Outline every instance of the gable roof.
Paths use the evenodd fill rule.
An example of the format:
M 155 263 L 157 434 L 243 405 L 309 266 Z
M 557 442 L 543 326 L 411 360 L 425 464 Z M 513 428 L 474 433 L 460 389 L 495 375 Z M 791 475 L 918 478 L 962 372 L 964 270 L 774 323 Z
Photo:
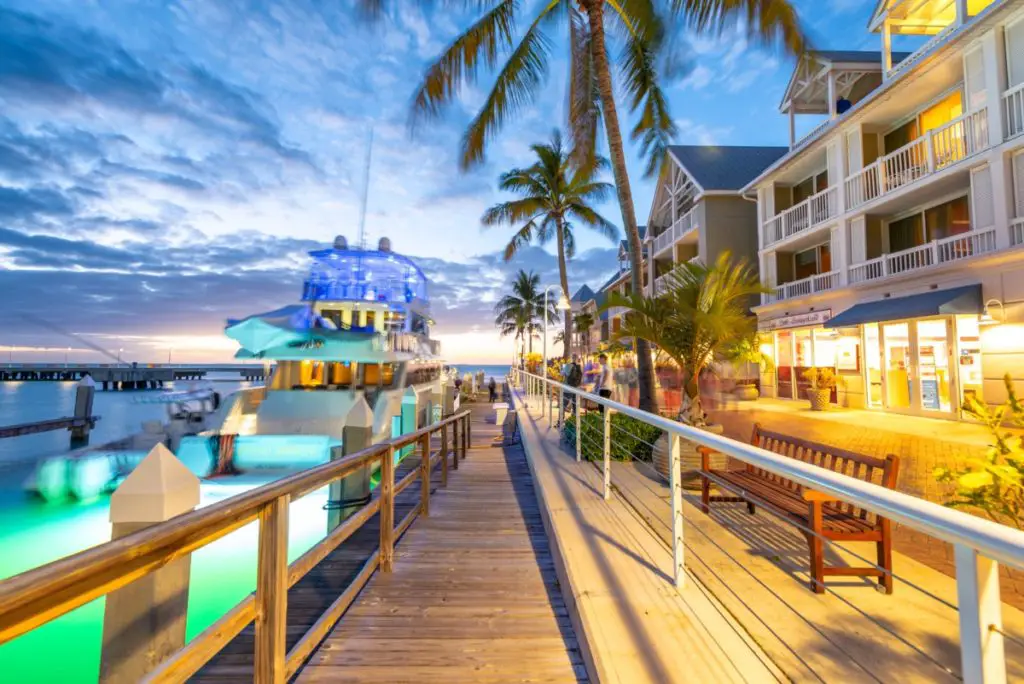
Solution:
M 881 64 L 882 60 L 882 55 L 881 51 L 835 50 L 816 50 L 811 52 L 811 55 L 819 61 L 835 63 L 850 63 Z M 902 61 L 913 53 L 907 52 L 894 52 L 892 54 L 892 59 L 894 64 Z
M 638 230 L 639 236 L 641 243 L 645 240 L 647 230 L 645 225 L 641 225 L 643 226 L 638 226 Z M 628 254 L 629 250 L 628 245 L 628 239 L 622 239 L 619 246 L 620 251 L 624 251 Z M 646 250 L 644 247 L 642 250 L 642 254 L 646 254 Z
M 703 146 L 673 145 L 668 148 L 669 153 L 693 180 L 697 182 L 703 192 L 714 191 L 737 192 L 769 166 L 789 151 L 789 147 L 737 146 Z
M 584 303 L 594 299 L 595 295 L 593 291 L 588 285 L 584 284 L 572 297 L 572 301 Z

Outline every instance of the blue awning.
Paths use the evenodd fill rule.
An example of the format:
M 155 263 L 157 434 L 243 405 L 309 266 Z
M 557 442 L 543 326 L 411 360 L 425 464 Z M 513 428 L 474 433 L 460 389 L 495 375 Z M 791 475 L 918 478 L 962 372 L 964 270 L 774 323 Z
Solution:
M 946 315 L 965 314 L 980 314 L 983 310 L 982 288 L 980 284 L 942 290 L 938 290 L 910 296 L 886 299 L 858 304 L 830 319 L 823 327 L 833 328 L 888 321 Z

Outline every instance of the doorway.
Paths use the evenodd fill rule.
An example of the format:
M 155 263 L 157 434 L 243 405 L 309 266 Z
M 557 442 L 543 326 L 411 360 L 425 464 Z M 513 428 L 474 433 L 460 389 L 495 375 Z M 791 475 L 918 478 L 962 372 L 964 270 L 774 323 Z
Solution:
M 877 336 L 878 354 L 868 353 L 868 377 L 869 405 L 900 413 L 924 416 L 952 417 L 956 407 L 952 398 L 957 397 L 955 365 L 953 361 L 953 327 L 951 318 L 933 318 L 865 325 L 865 341 L 872 344 Z M 876 395 L 874 386 L 880 379 L 880 387 Z

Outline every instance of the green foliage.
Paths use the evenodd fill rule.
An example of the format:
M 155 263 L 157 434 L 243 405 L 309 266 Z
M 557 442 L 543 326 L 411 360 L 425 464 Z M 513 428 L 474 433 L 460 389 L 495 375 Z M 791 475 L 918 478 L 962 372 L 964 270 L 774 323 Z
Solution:
M 836 387 L 838 379 L 833 369 L 825 367 L 821 368 L 815 368 L 811 367 L 802 373 L 802 378 L 811 384 L 811 389 L 832 389 Z
M 1024 428 L 1024 406 L 1015 393 L 1010 375 L 1004 377 L 1008 398 L 1003 405 L 996 407 L 987 406 L 972 396 L 965 401 L 962 409 L 986 426 L 995 442 L 983 458 L 969 458 L 963 467 L 954 469 L 938 468 L 933 472 L 937 481 L 955 485 L 954 498 L 946 502 L 947 506 L 979 511 L 996 522 L 1024 529 L 1024 438 L 1004 430 L 1003 423 L 1007 422 L 1016 427 Z
M 661 430 L 630 416 L 614 413 L 611 418 L 611 458 L 618 461 L 628 461 L 635 459 L 648 462 L 652 460 L 653 445 L 661 435 Z M 582 415 L 583 430 L 581 454 L 583 459 L 593 461 L 603 461 L 603 414 L 592 411 Z M 575 444 L 576 434 L 576 425 L 575 416 L 568 416 L 565 421 L 563 436 L 571 444 Z

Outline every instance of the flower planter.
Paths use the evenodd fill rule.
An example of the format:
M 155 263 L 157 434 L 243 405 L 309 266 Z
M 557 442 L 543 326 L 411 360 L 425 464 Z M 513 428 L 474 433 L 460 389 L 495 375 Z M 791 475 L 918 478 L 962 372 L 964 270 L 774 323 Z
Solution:
M 759 398 L 759 393 L 756 385 L 750 384 L 745 384 L 741 385 L 737 385 L 732 393 L 735 398 L 740 401 L 753 401 Z
M 830 403 L 831 393 L 831 389 L 826 388 L 822 389 L 807 388 L 806 395 L 809 400 L 811 411 L 824 411 L 828 409 Z
M 691 489 L 700 488 L 700 479 L 698 473 L 701 466 L 701 456 L 698 450 L 698 444 L 682 438 L 680 446 L 681 483 L 684 488 Z M 667 482 L 669 478 L 668 437 L 664 432 L 661 437 L 655 443 L 652 454 L 654 466 L 659 475 Z M 711 469 L 725 469 L 728 457 L 723 454 L 716 453 L 711 455 L 710 462 Z M 724 431 L 724 426 L 717 424 L 712 424 L 700 429 L 712 434 L 721 435 Z

